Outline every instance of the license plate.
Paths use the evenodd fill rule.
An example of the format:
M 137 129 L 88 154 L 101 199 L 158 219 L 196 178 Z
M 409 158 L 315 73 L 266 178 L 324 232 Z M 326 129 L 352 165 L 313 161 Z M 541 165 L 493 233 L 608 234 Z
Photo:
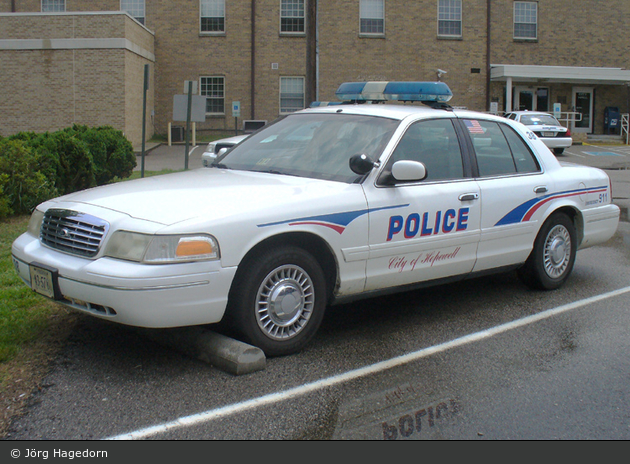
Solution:
M 44 268 L 37 265 L 30 265 L 31 288 L 37 293 L 52 299 L 55 299 L 58 293 L 54 290 L 59 287 L 57 282 L 58 276 L 56 270 Z
M 543 137 L 553 137 L 555 136 L 555 132 L 544 132 L 542 133 Z

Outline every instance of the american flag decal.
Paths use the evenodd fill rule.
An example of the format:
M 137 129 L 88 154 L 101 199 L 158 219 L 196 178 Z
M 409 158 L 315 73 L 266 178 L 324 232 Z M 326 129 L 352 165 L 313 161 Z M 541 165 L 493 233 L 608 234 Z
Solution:
M 484 132 L 483 128 L 481 126 L 477 120 L 464 120 L 464 122 L 466 126 L 471 134 L 483 134 Z

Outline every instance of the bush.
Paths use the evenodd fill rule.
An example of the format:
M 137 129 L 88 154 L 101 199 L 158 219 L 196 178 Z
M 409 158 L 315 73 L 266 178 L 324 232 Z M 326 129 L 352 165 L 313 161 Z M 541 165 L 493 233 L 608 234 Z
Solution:
M 136 158 L 131 144 L 122 132 L 109 126 L 104 126 L 92 128 L 80 125 L 73 125 L 72 127 L 51 133 L 20 132 L 7 138 L 0 137 L 0 219 L 12 214 L 28 214 L 37 204 L 60 194 L 65 194 L 108 183 L 117 178 L 125 178 L 131 175 L 136 165 Z
M 115 178 L 125 178 L 130 176 L 137 163 L 132 145 L 122 132 L 109 126 L 103 126 L 94 128 L 90 128 L 86 126 L 75 125 L 71 128 L 66 129 L 63 131 L 72 134 L 86 143 L 94 163 L 96 185 L 102 185 L 110 182 Z
M 39 169 L 39 157 L 33 149 L 26 145 L 24 141 L 19 139 L 2 139 L 0 143 L 0 185 L 2 189 L 0 196 L 0 217 L 5 217 L 11 214 L 30 214 L 36 205 L 59 194 L 54 185 Z

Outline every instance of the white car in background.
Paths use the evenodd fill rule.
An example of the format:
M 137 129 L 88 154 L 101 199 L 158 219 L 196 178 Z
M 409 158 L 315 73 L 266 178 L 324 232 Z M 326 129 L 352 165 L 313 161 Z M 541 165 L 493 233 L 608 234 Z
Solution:
M 515 111 L 505 115 L 506 118 L 514 120 L 523 124 L 540 138 L 546 146 L 552 150 L 557 155 L 561 155 L 565 148 L 569 148 L 573 142 L 571 136 L 570 130 L 562 125 L 553 115 L 544 112 L 528 111 Z
M 249 134 L 245 134 L 217 140 L 211 142 L 207 145 L 206 149 L 202 155 L 202 163 L 204 167 L 209 167 L 210 165 L 218 155 L 221 150 L 225 148 L 228 149 L 239 143 L 243 140 L 249 136 Z

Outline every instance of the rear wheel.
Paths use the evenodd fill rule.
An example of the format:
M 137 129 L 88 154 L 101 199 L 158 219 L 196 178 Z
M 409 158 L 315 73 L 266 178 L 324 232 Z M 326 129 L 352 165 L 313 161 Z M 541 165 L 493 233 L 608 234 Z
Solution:
M 519 269 L 518 274 L 522 281 L 531 288 L 546 290 L 556 289 L 566 281 L 573 269 L 577 248 L 576 231 L 572 220 L 565 213 L 553 213 L 543 225 L 534 243 L 534 247 L 528 259 L 523 267 Z
M 228 313 L 234 329 L 240 333 L 246 341 L 260 348 L 269 356 L 277 356 L 291 354 L 301 350 L 315 334 L 322 321 L 326 305 L 326 286 L 323 271 L 315 258 L 300 248 L 291 245 L 268 250 L 250 259 L 242 264 L 234 287 L 231 292 Z
M 554 148 L 553 151 L 555 155 L 562 155 L 563 151 L 564 153 L 564 148 Z

